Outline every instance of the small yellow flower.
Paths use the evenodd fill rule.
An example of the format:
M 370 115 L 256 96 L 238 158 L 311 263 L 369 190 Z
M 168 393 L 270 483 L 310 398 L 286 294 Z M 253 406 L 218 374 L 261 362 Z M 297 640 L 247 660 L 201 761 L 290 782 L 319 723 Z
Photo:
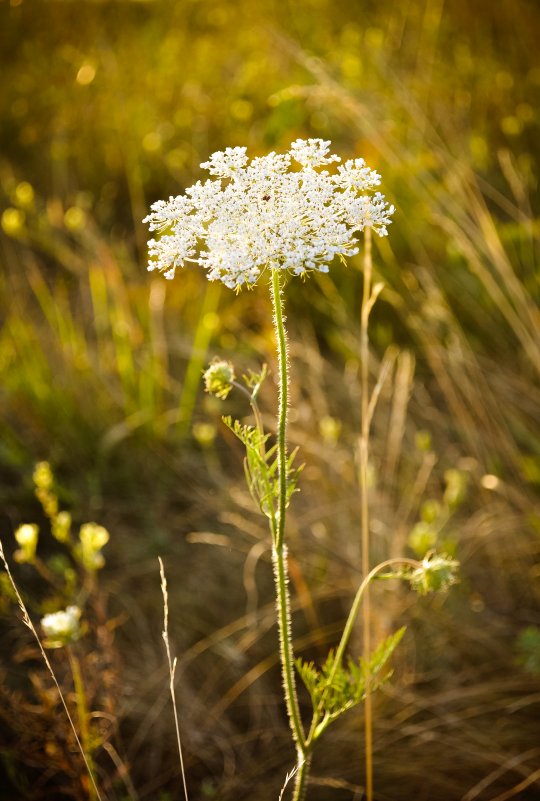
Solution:
M 101 553 L 101 549 L 106 545 L 110 538 L 108 531 L 102 526 L 92 522 L 81 525 L 79 536 L 80 542 L 75 549 L 75 554 L 86 570 L 92 572 L 103 567 L 105 563 L 104 557 Z
M 53 485 L 53 475 L 49 462 L 43 461 L 36 464 L 33 475 L 33 480 L 36 487 L 41 489 L 50 490 Z
M 20 563 L 32 563 L 35 559 L 39 529 L 36 524 L 23 524 L 15 531 L 15 538 L 17 542 L 21 547 L 14 554 L 15 560 Z
M 70 513 L 66 511 L 60 511 L 52 521 L 52 533 L 56 540 L 62 543 L 68 542 L 70 538 L 70 531 L 72 519 Z

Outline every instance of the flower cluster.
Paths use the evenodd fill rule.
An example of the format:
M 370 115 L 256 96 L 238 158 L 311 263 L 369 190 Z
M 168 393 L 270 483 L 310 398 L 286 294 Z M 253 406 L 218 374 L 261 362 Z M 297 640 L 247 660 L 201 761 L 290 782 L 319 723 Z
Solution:
M 46 638 L 44 644 L 50 648 L 58 648 L 72 643 L 78 640 L 81 635 L 80 623 L 81 611 L 78 606 L 67 606 L 68 609 L 45 615 L 41 621 L 41 626 Z
M 265 268 L 281 269 L 295 275 L 303 275 L 314 270 L 325 272 L 335 256 L 350 256 L 358 252 L 355 235 L 368 227 L 384 237 L 394 209 L 375 188 L 380 185 L 380 175 L 366 166 L 363 158 L 346 161 L 332 174 L 321 167 L 341 160 L 337 155 L 329 155 L 330 142 L 319 139 L 298 140 L 286 154 L 270 154 L 249 160 L 245 147 L 228 148 L 223 152 L 214 153 L 202 166 L 215 178 L 186 189 L 185 195 L 154 203 L 150 214 L 143 220 L 161 237 L 149 241 L 150 270 L 159 269 L 170 279 L 187 262 L 197 263 L 207 270 L 209 280 L 220 280 L 234 290 L 255 283 Z
M 459 562 L 445 555 L 439 555 L 432 553 L 427 555 L 422 561 L 419 567 L 413 571 L 409 578 L 412 588 L 421 595 L 425 595 L 431 592 L 443 592 L 458 581 L 457 572 L 459 568 Z
M 228 361 L 215 358 L 204 373 L 205 391 L 216 396 L 222 400 L 226 399 L 232 388 L 235 378 L 234 367 L 232 363 Z
M 108 542 L 110 537 L 108 532 L 104 527 L 92 522 L 83 524 L 80 529 L 79 538 L 80 542 L 74 547 L 74 556 L 81 562 L 85 569 L 92 573 L 96 570 L 101 569 L 105 563 L 101 550 Z

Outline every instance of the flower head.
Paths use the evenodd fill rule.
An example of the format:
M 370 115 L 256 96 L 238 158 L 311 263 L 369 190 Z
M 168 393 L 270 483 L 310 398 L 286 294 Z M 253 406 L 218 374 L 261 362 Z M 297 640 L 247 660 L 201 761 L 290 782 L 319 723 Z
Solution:
M 187 262 L 194 262 L 206 269 L 209 280 L 220 280 L 232 289 L 253 285 L 266 268 L 281 269 L 295 275 L 304 275 L 313 270 L 325 272 L 335 256 L 350 256 L 358 252 L 356 235 L 367 227 L 384 237 L 394 209 L 380 192 L 373 193 L 373 188 L 380 185 L 380 176 L 360 159 L 347 161 L 333 174 L 322 168 L 341 159 L 329 153 L 330 142 L 319 139 L 295 140 L 287 154 L 272 153 L 249 160 L 245 147 L 231 148 L 215 153 L 202 166 L 215 178 L 186 189 L 185 195 L 154 203 L 151 212 L 144 220 L 160 237 L 149 241 L 150 270 L 159 269 L 170 279 Z
M 39 530 L 37 524 L 24 524 L 19 526 L 15 533 L 15 538 L 20 547 L 14 554 L 15 560 L 20 563 L 33 563 L 35 559 Z
M 70 606 L 64 611 L 60 611 L 45 615 L 41 621 L 41 626 L 46 638 L 44 644 L 50 648 L 58 648 L 74 642 L 78 640 L 81 634 L 80 623 L 81 610 L 76 606 Z
M 235 379 L 234 367 L 232 363 L 228 361 L 215 358 L 203 374 L 205 386 L 205 391 L 216 396 L 222 400 L 226 399 L 232 388 L 233 382 Z
M 110 537 L 108 532 L 104 527 L 92 522 L 83 524 L 80 529 L 79 536 L 79 542 L 75 547 L 75 555 L 87 571 L 92 572 L 103 567 L 105 563 L 101 550 L 107 543 Z
M 458 581 L 457 574 L 459 567 L 459 562 L 445 555 L 439 555 L 432 553 L 425 556 L 417 570 L 413 571 L 409 578 L 413 589 L 422 595 L 432 592 L 442 591 L 443 592 Z

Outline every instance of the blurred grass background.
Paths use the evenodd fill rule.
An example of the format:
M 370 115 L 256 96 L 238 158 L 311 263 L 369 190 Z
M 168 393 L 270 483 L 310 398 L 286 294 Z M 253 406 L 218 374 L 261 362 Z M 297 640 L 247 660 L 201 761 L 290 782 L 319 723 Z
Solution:
M 30 480 L 35 461 L 47 458 L 55 471 L 62 503 L 79 522 L 95 518 L 112 532 L 99 592 L 108 612 L 101 624 L 106 689 L 95 688 L 97 705 L 109 709 L 110 736 L 97 764 L 108 799 L 174 799 L 181 796 L 161 639 L 161 607 L 157 554 L 165 558 L 171 599 L 171 633 L 179 658 L 179 688 L 189 785 L 194 799 L 276 798 L 292 758 L 281 701 L 267 535 L 242 484 L 242 454 L 218 421 L 222 411 L 247 414 L 239 399 L 220 405 L 201 393 L 200 372 L 207 359 L 217 353 L 247 370 L 275 357 L 265 287 L 236 296 L 189 268 L 172 283 L 145 273 L 147 232 L 141 222 L 153 200 L 181 192 L 200 176 L 199 163 L 215 150 L 245 144 L 253 155 L 286 148 L 297 137 L 328 137 L 342 157 L 362 156 L 383 175 L 383 190 L 398 209 L 388 239 L 375 243 L 375 270 L 387 287 L 372 316 L 372 380 L 384 364 L 390 369 L 374 424 L 372 483 L 373 560 L 435 544 L 455 554 L 463 564 L 461 584 L 445 599 L 414 599 L 397 588 L 376 588 L 374 626 L 380 633 L 406 622 L 409 632 L 396 660 L 395 682 L 377 701 L 374 762 L 379 801 L 539 799 L 540 795 L 540 588 L 540 387 L 539 244 L 540 8 L 533 0 L 388 2 L 304 0 L 295 3 L 195 0 L 140 2 L 11 0 L 0 5 L 0 180 L 0 461 L 1 535 L 9 554 L 14 529 L 22 522 L 43 522 Z M 361 258 L 305 283 L 291 282 L 288 293 L 294 383 L 291 435 L 307 465 L 292 510 L 290 532 L 297 650 L 318 660 L 335 641 L 360 575 L 359 514 L 355 456 L 359 418 L 358 346 Z M 74 781 L 78 760 L 61 757 L 66 730 L 12 607 L 5 605 L 2 761 L 15 798 L 89 797 L 84 783 Z M 316 755 L 312 801 L 362 798 L 361 712 L 351 714 Z M 45 590 L 22 565 L 16 575 L 39 611 Z M 45 532 L 39 545 L 45 559 L 55 551 Z M 87 648 L 89 675 L 102 662 Z M 272 410 L 273 381 L 262 400 Z

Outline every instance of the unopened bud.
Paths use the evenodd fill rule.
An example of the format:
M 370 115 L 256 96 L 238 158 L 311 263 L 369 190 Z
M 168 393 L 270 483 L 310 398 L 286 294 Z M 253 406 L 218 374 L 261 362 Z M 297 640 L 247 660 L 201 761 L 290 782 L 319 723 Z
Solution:
M 215 359 L 211 363 L 203 375 L 205 384 L 205 391 L 216 396 L 222 400 L 226 399 L 232 388 L 233 381 L 235 380 L 234 365 L 230 362 L 225 360 Z
M 425 557 L 422 561 L 420 567 L 413 571 L 410 577 L 411 586 L 420 594 L 424 595 L 433 592 L 443 592 L 458 581 L 457 574 L 459 566 L 459 562 L 445 555 L 432 554 Z

